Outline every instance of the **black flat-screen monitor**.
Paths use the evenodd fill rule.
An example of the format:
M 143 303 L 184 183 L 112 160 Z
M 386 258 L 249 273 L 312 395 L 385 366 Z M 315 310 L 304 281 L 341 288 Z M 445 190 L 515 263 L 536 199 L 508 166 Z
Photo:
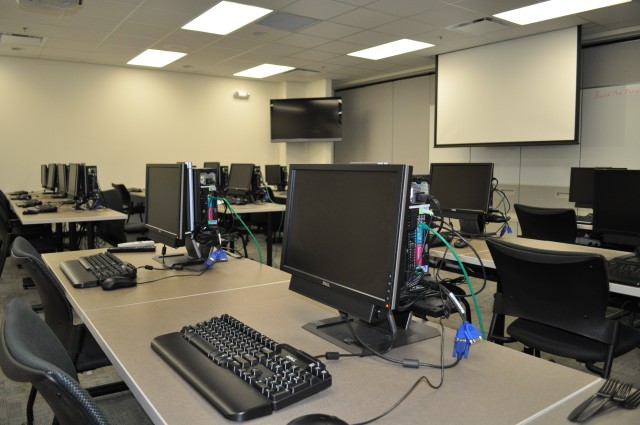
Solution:
M 338 97 L 326 97 L 324 98 L 272 99 L 270 109 L 271 131 L 271 142 L 277 142 L 342 141 L 342 99 Z
M 490 207 L 494 163 L 432 163 L 430 170 L 430 178 L 429 195 L 438 200 L 442 216 L 459 220 L 461 232 L 468 235 L 478 235 L 484 232 L 485 217 Z
M 277 165 L 265 165 L 265 179 L 267 184 L 272 186 L 276 186 L 278 190 L 282 191 L 286 189 L 287 181 L 287 166 L 282 166 L 275 164 Z
M 49 163 L 47 169 L 48 169 L 47 178 L 46 189 L 50 190 L 51 191 L 55 191 L 57 188 L 58 181 L 57 180 L 57 165 L 54 163 Z
M 580 208 L 593 208 L 594 196 L 594 173 L 596 169 L 612 169 L 608 167 L 572 167 L 570 171 L 569 197 L 569 201 L 575 203 L 575 207 Z
M 612 244 L 617 247 L 634 249 L 640 245 L 640 189 L 640 170 L 598 169 L 594 173 L 593 229 L 597 233 L 601 233 L 604 244 Z
M 235 163 L 230 165 L 229 177 L 226 189 L 226 195 L 229 197 L 238 198 L 242 198 L 244 199 L 250 196 L 252 189 L 252 183 L 254 175 L 254 171 L 255 165 L 253 164 Z
M 46 189 L 47 187 L 47 178 L 48 168 L 47 164 L 42 164 L 41 167 L 41 187 Z
M 307 323 L 304 328 L 349 351 L 362 353 L 362 346 L 344 342 L 356 340 L 344 320 L 347 315 L 351 321 L 356 334 L 368 345 L 379 349 L 407 344 L 436 334 L 422 335 L 418 330 L 408 327 L 409 320 L 398 326 L 402 330 L 393 340 L 386 323 L 400 316 L 396 310 L 399 290 L 403 284 L 408 205 L 411 167 L 407 165 L 368 165 L 362 164 L 326 165 L 291 165 L 282 251 L 281 269 L 291 274 L 289 289 L 335 309 L 341 313 L 341 317 Z
M 166 266 L 186 265 L 202 262 L 202 258 L 197 245 L 193 239 L 195 224 L 195 194 L 194 173 L 190 163 L 174 163 L 170 164 L 146 164 L 145 202 L 145 222 L 148 229 L 148 237 L 158 243 L 175 248 L 186 246 L 188 254 L 177 256 L 160 255 L 154 259 Z
M 69 195 L 76 199 L 85 198 L 85 189 L 86 184 L 84 174 L 84 164 L 70 163 L 68 171 L 68 195 Z
M 68 168 L 67 164 L 58 163 L 57 166 L 57 173 L 58 183 L 57 187 L 58 189 L 58 193 L 65 196 L 68 192 Z

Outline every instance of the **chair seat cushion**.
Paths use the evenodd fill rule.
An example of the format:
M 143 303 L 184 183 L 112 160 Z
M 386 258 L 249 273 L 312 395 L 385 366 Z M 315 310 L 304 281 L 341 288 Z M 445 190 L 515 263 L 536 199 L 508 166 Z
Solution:
M 598 362 L 607 360 L 608 345 L 601 342 L 553 327 L 533 322 L 523 319 L 516 319 L 507 329 L 508 334 L 526 346 L 538 349 L 547 353 L 576 359 L 581 362 Z M 640 346 L 640 331 L 620 323 L 618 334 L 618 342 L 614 349 L 614 358 Z

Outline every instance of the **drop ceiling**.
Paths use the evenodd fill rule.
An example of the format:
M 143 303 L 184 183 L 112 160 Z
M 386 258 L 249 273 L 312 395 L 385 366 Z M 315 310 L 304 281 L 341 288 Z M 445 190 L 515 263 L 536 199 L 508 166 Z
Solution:
M 265 63 L 293 66 L 295 71 L 266 78 L 273 82 L 289 81 L 305 83 L 321 79 L 331 79 L 335 88 L 424 72 L 434 68 L 436 55 L 444 53 L 577 25 L 583 26 L 583 40 L 601 40 L 640 35 L 640 1 L 524 26 L 501 22 L 497 24 L 485 19 L 496 13 L 540 2 L 525 0 L 235 0 L 239 2 L 272 9 L 272 14 L 225 36 L 182 30 L 183 25 L 216 4 L 217 0 L 85 0 L 80 8 L 65 11 L 30 9 L 18 6 L 16 0 L 0 0 L 0 34 L 7 35 L 0 44 L 0 55 L 122 66 L 147 48 L 185 52 L 187 56 L 157 71 L 181 72 L 231 78 L 234 73 Z M 405 38 L 431 43 L 436 47 L 376 61 L 347 56 L 351 52 L 400 39 Z M 19 43 L 22 35 L 42 38 L 41 42 Z

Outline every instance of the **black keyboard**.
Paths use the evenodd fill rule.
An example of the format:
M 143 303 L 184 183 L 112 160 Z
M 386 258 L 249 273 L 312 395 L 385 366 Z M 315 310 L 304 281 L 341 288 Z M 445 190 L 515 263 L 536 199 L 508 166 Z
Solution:
M 640 262 L 631 260 L 627 260 L 623 258 L 615 258 L 608 261 L 608 266 L 609 278 L 611 282 L 637 287 L 640 287 Z
M 199 392 L 226 418 L 233 421 L 244 421 L 268 415 L 274 410 L 279 410 L 330 387 L 333 379 L 322 363 L 312 356 L 289 345 L 278 343 L 230 316 L 225 314 L 194 325 L 185 326 L 181 331 L 158 336 L 151 343 L 153 350 L 161 357 Z
M 60 268 L 70 281 L 74 287 L 79 288 L 95 287 L 109 277 L 116 276 L 124 276 L 132 278 L 136 278 L 137 272 L 136 267 L 129 263 L 124 262 L 110 252 L 106 252 L 88 256 L 81 257 L 78 259 L 64 261 L 60 264 Z
M 50 204 L 43 204 L 39 206 L 38 205 L 37 209 L 39 212 L 40 213 L 48 213 L 57 212 L 57 206 Z

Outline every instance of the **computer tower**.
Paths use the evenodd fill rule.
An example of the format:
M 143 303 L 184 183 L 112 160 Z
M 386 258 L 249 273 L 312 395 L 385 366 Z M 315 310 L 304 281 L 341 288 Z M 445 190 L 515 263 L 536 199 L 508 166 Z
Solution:
M 405 260 L 405 275 L 407 281 L 416 269 L 421 268 L 425 274 L 428 270 L 427 254 L 424 249 L 424 244 L 427 231 L 419 226 L 422 224 L 428 224 L 429 214 L 429 204 L 410 204 L 406 217 L 406 238 L 404 254 Z
M 99 197 L 99 189 L 97 173 L 97 166 L 93 165 L 88 165 L 84 167 L 85 179 L 85 193 L 86 199 L 95 199 Z

